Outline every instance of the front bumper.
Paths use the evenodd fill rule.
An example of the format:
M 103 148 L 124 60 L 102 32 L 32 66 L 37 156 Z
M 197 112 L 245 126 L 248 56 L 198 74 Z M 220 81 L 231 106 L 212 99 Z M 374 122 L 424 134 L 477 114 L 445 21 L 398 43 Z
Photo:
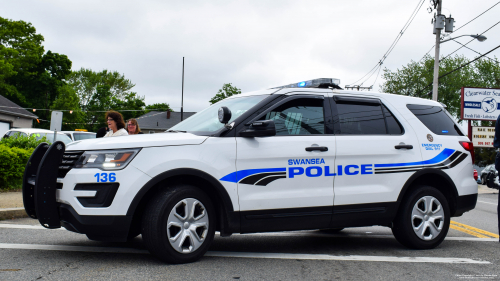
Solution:
M 23 180 L 23 198 L 26 211 L 30 217 L 37 219 L 45 228 L 58 228 L 62 226 L 69 230 L 87 235 L 90 239 L 108 241 L 124 241 L 128 238 L 132 217 L 126 215 L 131 202 L 139 190 L 151 178 L 144 173 L 134 167 L 130 166 L 122 170 L 113 171 L 116 181 L 103 183 L 96 179 L 95 174 L 109 172 L 96 169 L 73 169 L 61 176 L 61 166 L 69 163 L 72 158 L 67 156 L 75 154 L 72 150 L 65 153 L 65 145 L 61 142 L 56 142 L 52 145 L 41 144 L 34 152 L 27 164 Z
M 69 205 L 63 204 L 59 204 L 59 213 L 61 225 L 68 230 L 82 234 L 86 234 L 89 239 L 101 241 L 124 242 L 127 240 L 133 216 L 90 216 L 80 215 Z

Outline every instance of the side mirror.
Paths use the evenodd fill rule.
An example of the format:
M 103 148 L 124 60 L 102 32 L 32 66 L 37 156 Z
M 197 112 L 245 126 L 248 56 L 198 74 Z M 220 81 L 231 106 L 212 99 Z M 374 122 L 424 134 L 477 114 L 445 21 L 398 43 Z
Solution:
M 265 120 L 261 121 L 255 121 L 251 124 L 250 124 L 249 128 L 239 133 L 239 136 L 244 137 L 257 137 L 274 136 L 276 135 L 276 131 L 275 124 L 273 120 Z
M 231 112 L 228 107 L 223 106 L 219 108 L 218 113 L 218 118 L 221 123 L 226 124 L 228 123 L 231 118 Z

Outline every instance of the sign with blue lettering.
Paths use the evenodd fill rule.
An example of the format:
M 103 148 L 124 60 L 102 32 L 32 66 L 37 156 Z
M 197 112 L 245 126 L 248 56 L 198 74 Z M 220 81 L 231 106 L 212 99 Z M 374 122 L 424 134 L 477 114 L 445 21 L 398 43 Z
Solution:
M 467 88 L 463 87 L 461 90 L 461 118 L 464 120 L 478 120 L 495 121 L 500 113 L 500 89 L 484 88 Z

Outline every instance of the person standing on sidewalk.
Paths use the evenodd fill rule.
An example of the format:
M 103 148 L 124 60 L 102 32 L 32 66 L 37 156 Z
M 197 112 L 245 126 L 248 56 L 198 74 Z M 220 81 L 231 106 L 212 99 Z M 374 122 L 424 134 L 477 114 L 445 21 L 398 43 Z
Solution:
M 107 112 L 105 118 L 107 120 L 108 128 L 111 130 L 103 137 L 111 137 L 124 136 L 128 135 L 127 131 L 125 129 L 125 123 L 122 115 L 118 112 L 112 110 Z
M 496 121 L 495 127 L 494 146 L 497 150 L 496 156 L 495 159 L 495 168 L 499 173 L 500 175 L 500 115 L 499 115 Z M 499 191 L 499 198 L 497 206 L 497 210 L 498 222 L 499 234 L 500 232 L 500 189 Z M 500 238 L 499 241 L 500 243 Z

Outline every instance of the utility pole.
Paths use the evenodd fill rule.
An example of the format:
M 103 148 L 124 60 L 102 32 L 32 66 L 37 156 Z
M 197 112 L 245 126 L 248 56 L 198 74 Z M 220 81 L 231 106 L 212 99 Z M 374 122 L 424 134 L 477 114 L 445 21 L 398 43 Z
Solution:
M 184 58 L 183 56 L 183 60 L 182 75 L 182 86 L 181 103 L 181 121 L 183 121 L 183 98 L 184 82 Z
M 441 13 L 442 4 L 442 0 L 434 0 L 437 1 L 437 14 L 434 20 L 434 31 L 436 32 L 435 55 L 434 69 L 433 88 L 432 100 L 437 101 L 438 99 L 438 88 L 439 66 L 440 43 L 441 30 L 443 29 L 444 25 L 444 17 Z

